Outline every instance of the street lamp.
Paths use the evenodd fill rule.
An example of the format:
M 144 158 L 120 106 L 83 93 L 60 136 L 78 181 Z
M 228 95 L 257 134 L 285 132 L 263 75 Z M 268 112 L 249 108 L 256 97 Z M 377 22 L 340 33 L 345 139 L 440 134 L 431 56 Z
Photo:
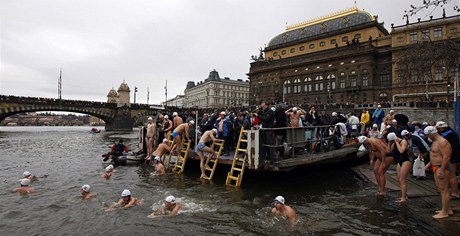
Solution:
M 138 87 L 135 87 L 134 90 L 134 103 L 136 103 L 136 94 L 138 91 Z

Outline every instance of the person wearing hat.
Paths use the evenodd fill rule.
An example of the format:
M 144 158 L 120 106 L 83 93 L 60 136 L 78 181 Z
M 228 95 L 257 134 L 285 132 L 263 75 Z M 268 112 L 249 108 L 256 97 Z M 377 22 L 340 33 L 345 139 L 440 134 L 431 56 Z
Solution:
M 155 156 L 153 163 L 154 168 L 154 172 L 150 175 L 158 176 L 156 175 L 161 175 L 165 174 L 165 167 L 159 156 Z
M 171 146 L 169 146 L 169 143 L 167 138 L 163 139 L 161 144 L 158 145 L 158 146 L 152 154 L 152 156 L 149 156 L 145 158 L 147 159 L 145 160 L 150 161 L 152 157 L 156 157 L 161 158 L 167 152 L 171 152 Z
M 158 211 L 156 211 L 147 216 L 149 218 L 156 218 L 160 216 L 172 217 L 180 213 L 181 208 L 182 210 L 182 205 L 176 202 L 176 198 L 175 197 L 171 195 L 172 196 L 167 196 L 164 201 L 164 207 L 161 211 L 161 214 L 158 213 Z M 167 211 L 165 213 L 163 210 L 163 209 Z
M 188 143 L 189 142 L 191 141 L 189 137 L 189 128 L 192 126 L 194 126 L 194 122 L 195 121 L 191 120 L 187 123 L 184 123 L 177 126 L 172 133 L 171 137 L 173 138 L 172 146 L 170 147 L 174 147 L 175 145 L 175 155 L 179 155 L 180 151 L 181 153 L 182 145 L 182 141 L 185 137 L 186 138 Z
M 101 174 L 101 178 L 109 179 L 113 174 L 115 172 L 114 167 L 113 165 L 111 165 L 107 166 L 104 170 L 104 172 L 105 173 Z
M 416 166 L 420 163 L 425 163 L 425 160 L 428 160 L 428 154 L 430 150 L 430 146 L 426 143 L 424 139 L 416 134 L 412 134 L 410 131 L 406 130 L 402 130 L 401 133 L 402 138 L 406 140 L 409 144 L 410 150 L 409 154 L 409 158 L 413 160 L 415 159 L 413 168 L 414 168 L 413 174 L 417 179 L 425 177 L 425 164 L 420 164 L 423 166 L 423 170 L 419 171 L 416 170 Z M 417 173 L 416 172 L 422 172 L 420 173 L 415 174 Z M 412 130 L 414 129 L 410 129 L 408 130 Z
M 291 225 L 295 225 L 297 222 L 297 215 L 294 209 L 289 206 L 285 205 L 285 201 L 284 197 L 280 196 L 277 196 L 273 201 L 274 208 L 273 206 L 272 210 L 272 214 L 276 216 L 281 216 L 286 218 Z
M 24 171 L 23 174 L 23 178 L 26 178 L 32 181 L 37 180 L 37 177 L 33 175 L 28 171 Z
M 368 138 L 364 136 L 359 136 L 358 139 L 359 143 L 364 145 L 370 152 L 369 153 L 370 163 L 371 167 L 375 160 L 375 163 L 373 169 L 374 175 L 377 182 L 378 188 L 377 195 L 381 196 L 385 195 L 385 187 L 386 183 L 385 174 L 388 169 L 393 162 L 393 156 L 387 156 L 387 146 L 381 139 L 373 138 Z
M 373 128 L 369 131 L 368 136 L 370 138 L 375 138 L 379 139 L 381 138 L 381 134 L 379 130 L 378 131 L 378 126 L 377 124 L 373 124 L 372 127 Z
M 90 193 L 91 188 L 90 185 L 86 184 L 82 186 L 80 190 L 81 196 L 83 200 L 88 200 L 94 196 Z
M 132 197 L 131 192 L 130 190 L 126 189 L 122 191 L 121 198 L 117 203 L 116 203 L 110 206 L 106 211 L 111 211 L 119 207 L 125 208 L 129 208 L 137 205 L 141 201 L 136 198 Z
M 457 133 L 443 121 L 439 121 L 436 123 L 436 127 L 440 135 L 444 138 L 450 143 L 452 149 L 451 158 L 450 156 L 451 171 L 450 182 L 451 196 L 456 199 L 459 199 L 458 180 L 456 174 L 458 166 L 460 162 L 460 146 L 459 137 Z
M 391 151 L 395 162 L 398 163 L 396 167 L 397 175 L 399 181 L 402 197 L 395 202 L 404 203 L 408 200 L 407 193 L 407 178 L 412 168 L 412 164 L 408 153 L 409 149 L 409 145 L 407 140 L 400 138 L 394 133 L 390 133 L 387 135 L 388 141 L 388 145 Z
M 390 110 L 388 114 L 384 117 L 383 122 L 386 125 L 384 126 L 391 125 L 392 125 L 393 120 L 395 119 L 394 116 L 394 110 Z
M 177 112 L 174 112 L 173 115 L 173 126 L 172 130 L 174 131 L 174 129 L 178 127 L 180 125 L 184 123 L 184 122 L 182 118 L 182 117 L 179 116 Z
M 151 156 L 151 154 L 152 154 L 155 142 L 156 130 L 156 125 L 153 121 L 153 119 L 152 117 L 148 117 L 147 129 L 146 133 L 146 137 L 145 139 L 147 147 L 147 156 Z
M 105 158 L 103 160 L 104 162 L 110 159 L 115 162 L 118 157 L 121 156 L 129 150 L 127 146 L 123 144 L 123 140 L 121 138 L 118 143 L 111 146 L 111 152 L 110 152 L 101 156 Z
M 26 195 L 35 191 L 32 187 L 29 186 L 31 181 L 27 178 L 24 178 L 20 180 L 20 185 L 21 187 L 13 189 L 13 192 L 17 192 L 21 195 Z
M 293 107 L 289 109 L 284 113 L 289 117 L 289 127 L 300 127 L 300 122 L 299 124 L 300 116 L 302 115 L 306 115 L 306 113 L 303 109 L 295 107 Z
M 225 141 L 221 139 L 217 139 L 215 136 L 217 132 L 217 131 L 214 127 L 214 129 L 204 132 L 204 133 L 201 137 L 195 149 L 196 153 L 199 155 L 200 159 L 200 166 L 201 174 L 200 178 L 207 178 L 205 171 L 206 171 L 205 166 L 205 160 L 207 161 L 206 162 L 212 157 L 216 155 L 216 152 L 212 149 L 205 144 L 211 141 L 214 142 L 223 142 Z M 206 158 L 204 153 L 208 153 L 208 155 Z
M 434 174 L 436 185 L 441 194 L 441 201 L 442 209 L 436 212 L 437 214 L 433 215 L 433 218 L 438 219 L 446 218 L 453 213 L 450 203 L 449 185 L 451 169 L 450 163 L 449 163 L 452 151 L 450 143 L 439 135 L 437 129 L 433 126 L 427 126 L 424 130 L 425 135 L 433 141 L 431 146 L 430 157 L 430 164 L 426 166 L 431 168 Z
M 171 135 L 173 128 L 173 122 L 170 120 L 168 115 L 164 115 L 164 129 L 165 137 L 169 139 L 170 135 Z
M 378 105 L 376 110 L 373 113 L 371 118 L 373 119 L 374 124 L 377 124 L 379 129 L 380 129 L 382 122 L 382 121 L 385 116 L 385 114 L 382 108 L 381 109 L 381 105 Z

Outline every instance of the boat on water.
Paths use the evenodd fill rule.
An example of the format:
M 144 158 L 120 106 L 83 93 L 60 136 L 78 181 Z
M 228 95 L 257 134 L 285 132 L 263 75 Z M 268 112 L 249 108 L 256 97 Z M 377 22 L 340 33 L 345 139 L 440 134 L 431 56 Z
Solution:
M 91 129 L 91 132 L 95 133 L 99 133 L 102 131 L 98 128 L 95 128 L 95 127 Z

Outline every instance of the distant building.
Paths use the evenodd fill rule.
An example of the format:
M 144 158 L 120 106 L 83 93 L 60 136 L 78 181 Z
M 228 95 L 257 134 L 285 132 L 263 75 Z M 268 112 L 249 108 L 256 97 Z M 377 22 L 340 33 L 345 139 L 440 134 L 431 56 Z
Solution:
M 163 102 L 163 106 L 169 107 L 173 107 L 182 108 L 184 107 L 184 95 L 178 95 L 174 98 L 170 99 L 165 102 Z
M 117 107 L 128 106 L 128 107 L 131 105 L 130 100 L 130 89 L 128 85 L 127 85 L 124 80 L 119 87 L 118 92 L 116 91 L 112 88 L 109 92 L 107 96 L 107 103 L 116 103 L 117 105 Z
M 220 78 L 219 74 L 215 69 L 209 73 L 208 78 L 195 84 L 193 81 L 189 81 L 184 92 L 184 106 L 188 108 L 192 107 L 203 108 L 215 108 L 232 107 L 249 106 L 249 82 L 240 79 L 232 80 L 228 77 Z
M 284 102 L 291 104 L 370 103 L 374 101 L 387 101 L 391 96 L 391 41 L 391 37 L 386 29 L 378 21 L 378 17 L 354 7 L 342 11 L 287 27 L 285 31 L 271 39 L 268 44 L 263 50 L 264 54 L 259 57 L 253 56 L 248 75 L 250 80 L 250 105 L 260 104 L 262 100 L 275 103 Z
M 400 102 L 411 101 L 438 101 L 453 100 L 453 90 L 458 87 L 458 61 L 460 53 L 460 15 L 449 17 L 445 17 L 424 21 L 420 21 L 399 26 L 392 27 L 391 35 L 392 39 L 393 81 L 393 87 L 392 92 L 394 101 Z

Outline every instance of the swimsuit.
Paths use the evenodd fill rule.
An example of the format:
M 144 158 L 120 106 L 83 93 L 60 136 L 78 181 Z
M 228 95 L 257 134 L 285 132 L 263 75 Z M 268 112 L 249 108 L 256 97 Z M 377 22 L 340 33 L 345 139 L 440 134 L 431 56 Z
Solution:
M 180 134 L 176 132 L 172 132 L 171 137 L 172 135 L 172 139 L 173 138 L 180 135 Z
M 433 165 L 431 168 L 432 172 L 435 173 L 436 173 L 437 169 L 441 168 L 441 165 Z M 450 172 L 451 172 L 451 166 L 449 165 L 447 165 L 445 169 Z
M 199 142 L 197 146 L 196 147 L 196 151 L 199 152 L 197 151 L 202 151 L 202 149 L 204 149 L 206 147 L 205 144 L 200 142 L 200 144 Z

